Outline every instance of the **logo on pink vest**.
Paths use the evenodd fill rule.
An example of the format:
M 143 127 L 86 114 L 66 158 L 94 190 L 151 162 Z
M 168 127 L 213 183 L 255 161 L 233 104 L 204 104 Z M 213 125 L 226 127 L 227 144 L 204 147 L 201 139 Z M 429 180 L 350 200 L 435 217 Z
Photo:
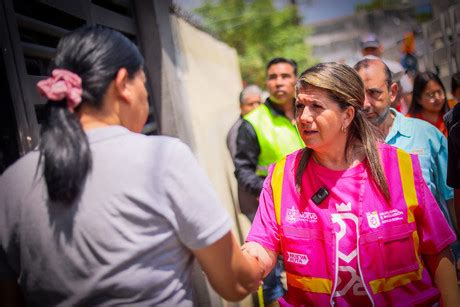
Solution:
M 292 224 L 293 223 L 294 223 L 298 220 L 299 212 L 300 211 L 295 208 L 296 207 L 292 207 L 288 209 L 286 213 L 286 221 Z
M 302 265 L 306 265 L 308 262 L 309 261 L 307 255 L 290 252 L 287 252 L 288 256 L 288 260 L 286 261 L 293 263 Z
M 317 215 L 313 212 L 309 212 L 303 211 L 305 212 L 300 212 L 298 209 L 293 206 L 286 211 L 286 216 L 285 218 L 287 222 L 291 224 L 295 223 L 300 220 L 301 221 L 312 223 L 317 223 L 318 219 Z
M 368 212 L 366 213 L 368 224 L 370 228 L 376 228 L 380 226 L 380 221 L 378 213 L 375 211 L 371 212 Z

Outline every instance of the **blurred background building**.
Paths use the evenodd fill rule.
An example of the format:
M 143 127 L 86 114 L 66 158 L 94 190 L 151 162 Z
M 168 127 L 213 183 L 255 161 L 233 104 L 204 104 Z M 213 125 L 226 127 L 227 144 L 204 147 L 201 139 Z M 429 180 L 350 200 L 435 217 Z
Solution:
M 313 55 L 320 61 L 338 61 L 352 65 L 358 61 L 361 56 L 360 51 L 360 38 L 370 32 L 375 33 L 384 47 L 384 58 L 398 62 L 402 59 L 401 46 L 405 32 L 413 32 L 415 40 L 415 56 L 417 57 L 420 71 L 430 70 L 438 72 L 448 92 L 450 91 L 450 76 L 460 70 L 460 0 L 402 0 L 395 1 L 380 1 L 382 6 L 362 6 L 360 10 L 350 15 L 308 24 L 312 27 L 312 35 L 305 40 L 313 47 Z
M 399 62 L 400 54 L 398 43 L 402 40 L 402 33 L 412 31 L 420 27 L 415 18 L 415 10 L 411 7 L 401 6 L 390 9 L 380 9 L 369 11 L 360 11 L 351 15 L 323 21 L 316 23 L 310 24 L 313 30 L 312 35 L 307 38 L 307 42 L 311 44 L 313 48 L 313 55 L 320 61 L 336 61 L 354 65 L 362 56 L 360 52 L 360 39 L 368 33 L 375 33 L 385 48 L 384 57 Z M 419 39 L 417 47 L 422 43 Z

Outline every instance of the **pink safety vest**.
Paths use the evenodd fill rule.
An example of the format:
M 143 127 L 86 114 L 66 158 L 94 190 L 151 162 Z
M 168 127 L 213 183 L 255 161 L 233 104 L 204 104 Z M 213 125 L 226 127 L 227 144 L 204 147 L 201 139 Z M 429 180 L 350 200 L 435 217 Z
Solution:
M 422 177 L 418 160 L 415 156 L 382 143 L 379 148 L 391 196 L 391 205 L 387 203 L 373 182 L 368 179 L 363 199 L 367 200 L 360 210 L 358 236 L 358 266 L 367 293 L 374 305 L 379 306 L 387 305 L 402 306 L 426 305 L 438 299 L 440 294 L 434 286 L 421 258 L 415 213 L 417 209 Z M 338 268 L 335 234 L 331 218 L 311 200 L 299 195 L 295 186 L 295 174 L 301 150 L 287 156 L 276 164 L 273 170 L 271 183 L 273 194 L 276 220 L 278 225 L 287 276 L 288 290 L 284 298 L 291 305 L 316 305 L 320 306 L 333 305 L 332 295 L 335 291 Z M 298 212 L 318 220 L 314 223 L 303 224 L 302 228 L 294 227 L 289 221 L 293 212 Z M 399 220 L 381 224 L 381 212 L 392 212 Z

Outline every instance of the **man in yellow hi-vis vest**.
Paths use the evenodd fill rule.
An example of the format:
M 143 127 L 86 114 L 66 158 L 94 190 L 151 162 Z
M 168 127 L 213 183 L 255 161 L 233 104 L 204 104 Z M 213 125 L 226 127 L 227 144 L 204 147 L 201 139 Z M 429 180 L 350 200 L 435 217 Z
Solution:
M 295 107 L 294 102 L 297 67 L 296 61 L 284 58 L 274 58 L 266 66 L 266 87 L 270 95 L 263 105 L 244 116 L 243 121 L 239 129 L 237 137 L 237 150 L 234 163 L 236 169 L 235 174 L 239 184 L 249 192 L 258 197 L 260 193 L 270 164 L 274 163 L 288 154 L 303 147 L 303 142 L 299 135 L 294 122 Z M 265 305 L 275 301 L 284 294 L 280 279 L 282 267 L 280 263 L 265 279 L 263 288 Z M 252 221 L 255 215 L 257 207 L 246 216 Z

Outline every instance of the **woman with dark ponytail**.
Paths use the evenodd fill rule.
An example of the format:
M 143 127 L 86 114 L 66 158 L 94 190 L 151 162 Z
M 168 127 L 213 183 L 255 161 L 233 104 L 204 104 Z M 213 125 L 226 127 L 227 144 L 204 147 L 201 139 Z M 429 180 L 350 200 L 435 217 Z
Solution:
M 257 258 L 241 252 L 236 240 L 230 231 L 232 222 L 215 195 L 208 180 L 188 148 L 177 139 L 140 134 L 148 114 L 148 105 L 142 56 L 136 46 L 120 33 L 99 25 L 79 29 L 62 38 L 58 45 L 50 77 L 37 84 L 38 91 L 49 100 L 46 105 L 47 117 L 41 128 L 41 138 L 38 148 L 26 155 L 6 170 L 0 180 L 0 306 L 21 302 L 30 305 L 61 306 L 88 305 L 192 306 L 196 303 L 191 286 L 191 274 L 194 257 L 198 260 L 216 291 L 228 300 L 239 300 L 258 288 L 264 273 Z

